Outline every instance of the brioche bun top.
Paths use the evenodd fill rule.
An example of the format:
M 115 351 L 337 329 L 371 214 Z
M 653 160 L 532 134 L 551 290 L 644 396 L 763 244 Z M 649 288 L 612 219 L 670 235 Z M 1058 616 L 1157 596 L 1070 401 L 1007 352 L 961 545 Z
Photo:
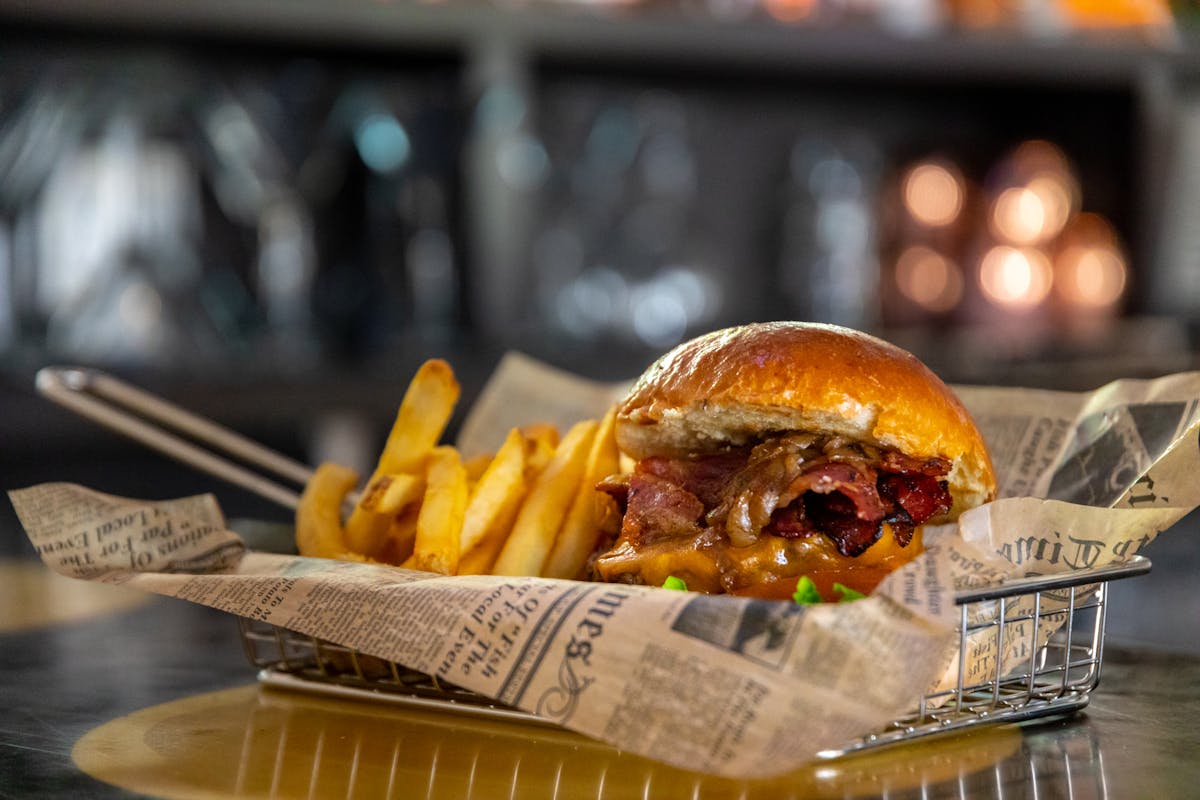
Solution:
M 869 445 L 899 451 L 914 458 L 943 458 L 952 465 L 947 479 L 954 504 L 949 518 L 995 497 L 996 481 L 988 450 L 970 415 L 952 391 L 916 357 L 901 348 L 864 333 L 833 325 L 795 322 L 754 323 L 713 332 L 683 343 L 661 357 L 638 379 L 618 409 L 615 434 L 620 448 L 636 460 L 654 456 L 679 458 L 752 443 L 773 435 L 802 431 L 843 437 Z

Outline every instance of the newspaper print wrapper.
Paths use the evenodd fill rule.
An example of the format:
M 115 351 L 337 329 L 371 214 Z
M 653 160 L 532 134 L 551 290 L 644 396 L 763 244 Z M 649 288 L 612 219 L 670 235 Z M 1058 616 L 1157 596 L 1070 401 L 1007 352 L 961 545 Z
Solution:
M 953 593 L 958 588 L 1109 563 L 1127 558 L 1200 502 L 1200 486 L 1187 478 L 1200 468 L 1200 373 L 1149 381 L 1122 381 L 1088 394 L 977 388 L 959 390 L 992 447 L 1001 483 L 1001 499 L 966 514 L 957 524 L 926 528 L 926 553 L 888 577 L 872 597 L 857 602 L 814 606 L 632 586 L 493 576 L 445 577 L 391 567 L 249 551 L 227 526 L 212 496 L 162 501 L 125 500 L 72 484 L 45 484 L 8 493 L 28 535 L 47 566 L 65 575 L 138 588 L 202 604 L 306 634 L 417 669 L 627 750 L 680 767 L 731 777 L 752 778 L 781 774 L 881 727 L 914 707 L 925 692 L 957 677 L 958 619 Z M 504 360 L 464 424 L 459 445 L 465 454 L 490 450 L 513 424 L 545 419 L 562 425 L 602 413 L 624 387 L 588 383 L 515 354 Z M 981 643 L 970 652 L 966 672 L 994 670 L 996 657 L 1016 662 L 1020 654 L 991 652 Z

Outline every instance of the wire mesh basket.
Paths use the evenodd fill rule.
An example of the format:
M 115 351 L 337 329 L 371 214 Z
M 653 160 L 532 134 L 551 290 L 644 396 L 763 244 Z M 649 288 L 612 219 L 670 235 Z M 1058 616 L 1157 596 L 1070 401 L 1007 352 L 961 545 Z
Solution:
M 1150 560 L 1137 556 L 1122 564 L 1058 575 L 1019 579 L 1000 585 L 958 592 L 956 599 L 960 618 L 957 680 L 924 696 L 913 710 L 882 729 L 821 755 L 827 757 L 983 724 L 1021 721 L 1073 712 L 1086 706 L 1101 677 L 1108 582 L 1149 572 Z M 258 621 L 240 618 L 241 637 L 247 657 L 265 684 L 316 692 L 436 708 L 441 710 L 551 724 L 535 716 L 390 661 L 364 655 L 347 648 Z
M 1013 722 L 1072 712 L 1085 706 L 1100 680 L 1108 582 L 1149 572 L 1150 561 L 1135 555 L 1124 563 L 1049 576 L 1037 576 L 959 592 L 955 598 L 960 613 L 957 681 L 924 695 L 912 712 L 842 748 L 821 754 L 830 756 L 992 722 Z M 150 447 L 293 510 L 300 495 L 277 478 L 304 487 L 313 476 L 311 469 L 221 426 L 105 374 L 76 367 L 48 367 L 38 371 L 38 391 L 59 404 Z M 545 724 L 550 722 L 414 670 L 265 623 L 242 618 L 241 633 L 246 655 L 266 683 L 338 695 L 354 696 Z M 224 457 L 222 453 L 260 469 L 258 474 Z M 183 439 L 171 431 L 183 433 L 198 443 Z
M 956 599 L 960 615 L 957 682 L 926 694 L 911 713 L 891 722 L 884 729 L 823 755 L 834 756 L 860 749 L 897 742 L 944 731 L 960 730 L 981 724 L 1022 721 L 1073 712 L 1087 705 L 1100 680 L 1104 641 L 1108 582 L 1147 573 L 1152 565 L 1145 557 L 1135 556 L 1123 564 L 1056 575 L 1021 579 L 997 586 L 959 592 Z M 969 676 L 964 665 L 972 661 L 967 651 L 985 648 L 998 654 L 983 673 Z

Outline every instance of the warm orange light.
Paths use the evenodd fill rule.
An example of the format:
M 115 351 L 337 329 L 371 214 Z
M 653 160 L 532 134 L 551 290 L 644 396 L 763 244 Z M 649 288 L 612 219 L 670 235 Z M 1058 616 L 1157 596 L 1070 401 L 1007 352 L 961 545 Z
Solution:
M 1103 215 L 1092 212 L 1084 212 L 1073 217 L 1063 233 L 1062 242 L 1069 246 L 1105 246 L 1115 250 L 1119 250 L 1117 233 L 1109 220 Z
M 817 0 L 765 0 L 764 6 L 767 12 L 775 19 L 781 22 L 792 23 L 801 21 L 811 16 L 817 6 Z
M 1111 247 L 1101 246 L 1071 246 L 1061 252 L 1055 264 L 1057 289 L 1065 301 L 1076 306 L 1095 309 L 1104 308 L 1115 304 L 1123 294 L 1127 279 L 1127 268 L 1123 257 Z
M 899 257 L 896 264 L 896 280 L 901 293 L 923 308 L 933 312 L 942 313 L 952 309 L 960 302 L 963 292 L 963 281 L 961 270 L 957 264 L 929 247 L 914 246 L 905 250 Z
M 943 227 L 954 222 L 963 208 L 965 197 L 965 186 L 962 177 L 952 165 L 931 161 L 926 161 L 913 166 L 904 177 L 902 185 L 903 202 L 910 216 L 919 223 L 932 227 Z
M 1050 261 L 1044 252 L 1031 248 L 1019 248 L 1008 246 L 996 246 L 988 250 L 980 263 L 979 282 L 987 299 L 997 305 L 1019 309 L 1032 308 L 1044 300 L 1049 293 L 1052 283 L 1052 271 Z
M 1075 210 L 1075 183 L 1070 175 L 1043 173 L 1032 178 L 1025 187 L 1039 199 L 1044 215 L 1043 240 L 1057 236 L 1063 229 Z
M 1015 11 L 1001 0 L 958 0 L 952 6 L 955 24 L 967 28 L 994 28 L 1012 20 Z
M 1030 245 L 1047 241 L 1061 232 L 1071 213 L 1073 204 L 1070 191 L 1059 175 L 1044 174 L 1038 176 L 1025 185 L 1009 187 L 1001 192 L 993 203 L 991 211 L 991 226 L 994 233 L 1003 240 L 1017 245 Z
M 993 231 L 1002 239 L 1017 244 L 1032 244 L 1044 238 L 1046 226 L 1046 211 L 1041 199 L 1036 193 L 1029 188 L 1024 186 L 1005 189 L 996 199 L 992 208 L 991 219 Z
M 1079 196 L 1078 181 L 1068 160 L 1059 147 L 1042 140 L 1028 140 L 1023 142 L 1002 160 L 988 178 L 994 193 L 989 212 L 989 228 L 1001 242 L 1020 246 L 1042 244 L 1058 236 L 1077 209 Z
M 1066 16 L 1074 25 L 1083 28 L 1106 28 L 1171 26 L 1172 16 L 1169 4 L 1163 0 L 1062 0 L 1060 5 Z
M 1009 167 L 1020 182 L 1026 182 L 1040 174 L 1050 174 L 1065 177 L 1073 176 L 1073 170 L 1069 161 L 1062 149 L 1049 141 L 1038 139 L 1022 141 L 1008 156 Z

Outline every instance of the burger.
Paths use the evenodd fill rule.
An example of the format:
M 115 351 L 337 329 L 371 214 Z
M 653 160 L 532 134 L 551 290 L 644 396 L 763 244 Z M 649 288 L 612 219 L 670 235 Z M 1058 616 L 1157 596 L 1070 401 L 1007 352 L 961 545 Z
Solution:
M 689 590 L 769 597 L 790 597 L 802 575 L 809 577 L 824 600 L 835 599 L 834 585 L 868 595 L 886 575 L 922 552 L 921 526 L 954 521 L 962 512 L 994 498 L 996 483 L 991 459 L 977 427 L 954 393 L 915 356 L 878 338 L 839 326 L 775 321 L 720 330 L 683 343 L 657 360 L 635 383 L 617 410 L 616 437 L 621 450 L 633 460 L 632 471 L 605 479 L 599 488 L 614 497 L 622 516 L 618 535 L 592 562 L 598 580 L 655 585 L 682 582 Z

